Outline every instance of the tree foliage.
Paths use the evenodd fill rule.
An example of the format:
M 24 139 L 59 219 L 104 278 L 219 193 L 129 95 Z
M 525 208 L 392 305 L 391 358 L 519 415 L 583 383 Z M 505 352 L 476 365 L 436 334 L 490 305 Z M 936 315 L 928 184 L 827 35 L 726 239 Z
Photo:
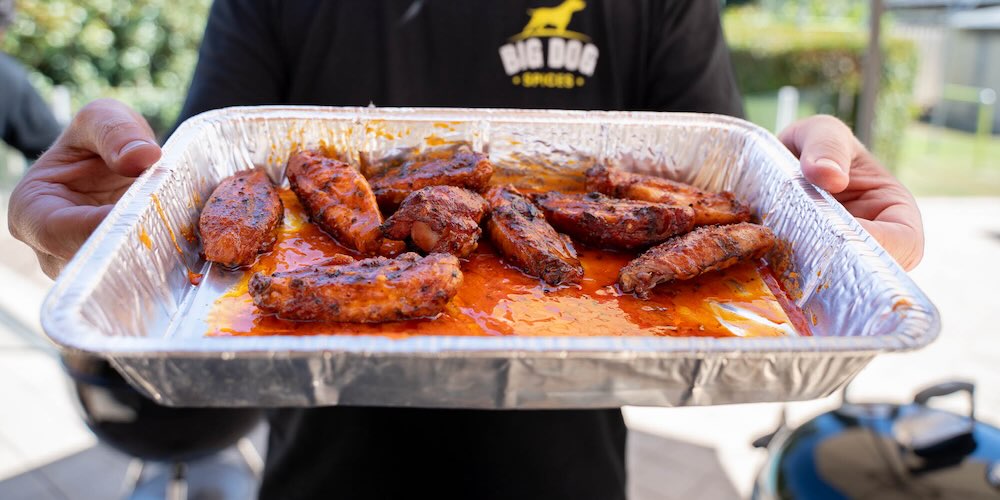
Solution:
M 113 97 L 122 100 L 142 113 L 160 134 L 173 124 L 184 98 L 204 28 L 209 0 L 19 0 L 17 16 L 4 41 L 4 49 L 34 71 L 34 80 L 43 89 L 52 85 L 63 85 L 69 88 L 76 107 L 97 97 Z
M 818 104 L 821 111 L 836 115 L 850 125 L 854 124 L 862 83 L 863 63 L 867 47 L 867 34 L 864 22 L 821 22 L 807 15 L 801 23 L 755 7 L 727 9 L 723 19 L 726 35 L 731 49 L 734 68 L 741 91 L 747 94 L 773 92 L 786 85 L 824 96 L 827 102 Z M 917 52 L 911 41 L 888 37 L 883 44 L 882 69 L 873 131 L 874 139 L 873 149 L 886 164 L 892 166 L 897 158 L 906 124 L 913 118 L 912 101 L 912 88 L 916 75 Z M 786 2 L 792 4 L 807 4 L 811 2 Z

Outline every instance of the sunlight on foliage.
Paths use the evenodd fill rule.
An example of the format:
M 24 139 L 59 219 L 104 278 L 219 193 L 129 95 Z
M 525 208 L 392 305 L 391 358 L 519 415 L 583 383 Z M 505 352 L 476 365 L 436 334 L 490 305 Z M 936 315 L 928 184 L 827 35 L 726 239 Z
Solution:
M 68 86 L 76 108 L 97 97 L 113 97 L 125 102 L 145 115 L 157 132 L 163 134 L 171 127 L 180 109 L 197 55 L 210 0 L 19 0 L 18 13 L 4 40 L 3 49 L 34 70 L 33 81 L 44 91 L 55 84 Z

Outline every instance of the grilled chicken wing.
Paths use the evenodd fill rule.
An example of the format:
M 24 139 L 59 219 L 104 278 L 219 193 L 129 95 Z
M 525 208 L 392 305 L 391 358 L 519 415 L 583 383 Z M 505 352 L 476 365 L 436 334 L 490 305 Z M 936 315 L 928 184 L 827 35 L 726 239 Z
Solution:
M 411 238 L 415 245 L 426 253 L 449 253 L 459 257 L 466 257 L 477 248 L 482 231 L 479 225 L 490 205 L 479 195 L 466 189 L 452 186 L 432 186 L 420 189 L 407 196 L 400 207 L 382 226 L 382 232 L 389 239 L 400 240 Z
M 693 227 L 694 211 L 690 207 L 631 200 L 615 199 L 596 192 L 585 194 L 567 194 L 552 192 L 535 196 L 534 201 L 543 211 L 546 219 L 558 230 L 586 243 L 604 248 L 619 249 L 634 249 L 660 243 L 677 234 L 689 231 Z
M 274 313 L 281 319 L 366 323 L 397 321 L 438 315 L 458 290 L 463 280 L 457 257 L 446 254 L 433 254 L 423 257 L 415 253 L 406 253 L 394 258 L 377 257 L 354 261 L 347 257 L 322 265 L 268 275 L 256 272 L 250 280 L 249 289 L 255 303 L 260 309 Z
M 270 250 L 276 240 L 276 232 L 283 219 L 283 205 L 276 190 L 263 170 L 256 169 L 238 173 L 221 181 L 209 198 L 200 215 L 199 227 L 206 260 L 219 263 L 228 267 L 252 265 L 258 254 Z
M 395 209 L 410 193 L 425 187 L 439 185 L 447 185 L 467 188 L 478 192 L 485 189 L 493 173 L 493 165 L 484 154 L 459 149 L 451 157 L 441 158 L 418 158 L 390 168 L 369 178 L 379 205 L 389 210 Z
M 774 246 L 776 239 L 772 231 L 767 227 L 750 223 L 740 223 L 731 225 L 704 227 L 674 238 L 649 250 L 630 262 L 619 272 L 618 287 L 625 292 L 633 292 L 642 297 L 658 284 L 678 280 L 686 280 L 707 272 L 723 269 L 745 259 L 758 259 Z
M 695 226 L 722 224 L 730 224 L 749 221 L 750 217 L 749 208 L 741 203 L 729 192 L 715 193 L 701 190 L 693 186 L 659 177 L 632 173 L 601 165 L 590 167 L 586 173 L 586 189 L 615 197 L 693 207 L 695 213 L 694 220 Z
M 501 254 L 526 273 L 539 277 L 547 283 L 553 285 L 577 283 L 583 278 L 584 270 L 568 237 L 559 234 L 545 219 L 543 213 L 522 195 L 510 186 L 502 187 L 498 186 L 490 189 L 486 196 L 491 206 L 491 213 L 487 226 L 492 241 Z
M 380 227 L 383 221 L 376 200 L 366 179 L 349 164 L 334 160 L 312 151 L 294 152 L 289 160 L 286 172 L 292 189 L 317 225 L 343 245 L 367 255 L 394 255 L 404 250 L 405 244 L 399 241 L 384 240 Z

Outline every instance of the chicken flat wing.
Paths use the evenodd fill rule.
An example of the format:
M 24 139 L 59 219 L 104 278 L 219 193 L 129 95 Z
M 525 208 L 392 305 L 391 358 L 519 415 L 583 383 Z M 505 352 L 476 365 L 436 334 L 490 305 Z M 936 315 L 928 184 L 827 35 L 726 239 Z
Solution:
M 632 173 L 601 165 L 590 167 L 586 173 L 586 188 L 614 197 L 692 207 L 695 213 L 694 220 L 695 226 L 738 223 L 749 221 L 750 217 L 749 208 L 741 203 L 729 192 L 716 193 L 702 190 L 690 185 L 659 177 Z
M 312 151 L 302 151 L 291 154 L 286 171 L 292 189 L 316 224 L 341 244 L 367 255 L 394 255 L 404 250 L 405 244 L 399 241 L 384 240 L 380 227 L 383 221 L 374 195 L 366 179 L 349 164 L 334 160 Z
M 283 220 L 283 205 L 276 190 L 263 170 L 256 169 L 238 173 L 221 181 L 209 198 L 200 214 L 199 227 L 206 260 L 219 263 L 228 267 L 252 265 L 258 254 L 270 250 L 276 241 L 277 230 Z
M 546 220 L 543 213 L 522 195 L 510 186 L 502 187 L 498 186 L 490 189 L 486 196 L 491 206 L 491 213 L 487 226 L 492 241 L 501 254 L 524 272 L 539 277 L 548 284 L 553 285 L 578 283 L 583 278 L 584 270 L 568 237 L 559 234 Z
M 658 284 L 678 280 L 686 280 L 707 272 L 723 269 L 743 260 L 760 258 L 775 245 L 776 239 L 772 231 L 767 227 L 750 223 L 740 223 L 731 225 L 704 227 L 674 238 L 647 251 L 623 267 L 619 274 L 618 285 L 623 292 L 634 292 L 640 296 L 646 296 L 650 290 Z
M 447 254 L 432 254 L 424 257 L 412 252 L 393 258 L 378 257 L 355 261 L 349 258 L 321 265 L 267 275 L 255 272 L 249 283 L 249 291 L 257 307 L 287 320 L 368 323 L 376 323 L 430 317 L 440 313 L 459 288 L 463 279 L 458 258 Z
M 493 165 L 484 154 L 464 150 L 460 150 L 447 157 L 425 157 L 405 162 L 372 176 L 370 181 L 379 205 L 389 210 L 395 209 L 410 193 L 428 186 L 443 185 L 462 187 L 479 192 L 485 189 L 493 173 Z
M 597 192 L 586 194 L 567 194 L 552 192 L 535 196 L 534 201 L 543 211 L 546 219 L 558 230 L 578 240 L 597 247 L 627 250 L 650 246 L 664 241 L 675 235 L 689 231 L 693 227 L 694 211 L 690 207 L 640 201 L 610 198 Z
M 411 238 L 415 245 L 426 253 L 449 253 L 459 257 L 466 257 L 477 248 L 482 231 L 479 225 L 490 205 L 479 195 L 466 189 L 450 186 L 432 186 L 420 189 L 407 196 L 400 207 L 382 226 L 383 234 L 388 238 L 399 240 Z

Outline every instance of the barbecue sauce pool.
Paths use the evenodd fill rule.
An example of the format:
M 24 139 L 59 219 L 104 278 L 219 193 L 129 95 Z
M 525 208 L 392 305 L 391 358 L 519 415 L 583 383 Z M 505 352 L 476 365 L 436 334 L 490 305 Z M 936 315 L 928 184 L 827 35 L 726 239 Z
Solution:
M 302 207 L 289 188 L 279 190 L 285 209 L 284 222 L 273 250 L 261 256 L 236 285 L 216 301 L 208 319 L 210 336 L 263 335 L 369 334 L 403 337 L 413 335 L 629 336 L 676 336 L 747 337 L 809 334 L 808 322 L 764 262 L 746 262 L 684 282 L 663 284 L 655 288 L 646 301 L 618 291 L 615 286 L 619 269 L 638 254 L 606 251 L 575 245 L 586 274 L 579 285 L 552 287 L 504 263 L 483 234 L 478 250 L 462 263 L 464 285 L 442 313 L 435 318 L 376 324 L 305 322 L 284 321 L 255 308 L 246 285 L 253 273 L 284 271 L 318 263 L 338 253 L 360 256 L 341 246 L 310 222 Z

